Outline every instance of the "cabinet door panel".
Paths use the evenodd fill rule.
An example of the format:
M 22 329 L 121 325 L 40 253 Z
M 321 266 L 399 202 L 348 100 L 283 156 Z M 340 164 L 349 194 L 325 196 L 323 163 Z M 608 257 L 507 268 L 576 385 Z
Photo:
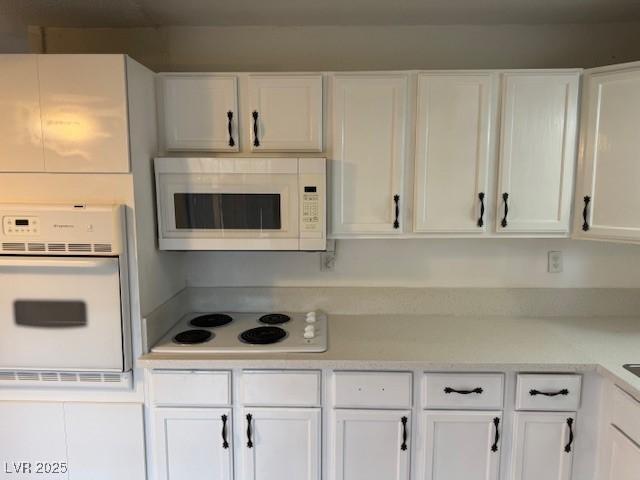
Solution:
M 89 477 L 93 480 L 138 480 L 146 477 L 145 460 L 143 413 L 141 404 L 64 403 L 64 407 L 70 480 L 85 480 Z
M 123 55 L 65 55 L 38 55 L 38 62 L 44 144 L 45 168 L 51 172 L 129 172 L 129 154 L 125 60 Z
M 579 74 L 573 73 L 519 73 L 505 74 L 503 89 L 502 129 L 500 151 L 500 178 L 498 192 L 498 232 L 527 233 L 567 233 L 569 229 L 570 209 L 574 174 Z M 505 202 L 503 196 L 508 193 L 508 214 L 504 225 Z
M 409 410 L 338 410 L 334 412 L 335 421 L 334 425 L 333 454 L 331 467 L 332 471 L 331 480 L 369 480 L 373 479 L 398 480 L 409 480 L 409 472 L 411 444 L 410 438 L 411 418 Z M 403 417 L 407 419 L 407 434 L 406 449 L 402 450 L 403 440 Z
M 165 146 L 167 150 L 185 150 L 238 151 L 239 138 L 238 133 L 237 77 L 222 75 L 167 75 L 160 78 L 162 97 Z M 230 120 L 231 122 L 231 136 L 228 128 Z M 231 121 L 228 115 L 231 111 Z
M 482 225 L 478 224 L 480 209 L 479 193 L 486 197 L 489 161 L 491 121 L 494 98 L 493 90 L 494 76 L 490 74 L 421 74 L 418 81 L 417 139 L 415 173 L 415 207 L 414 228 L 416 232 L 441 232 L 480 233 L 486 230 L 486 215 Z M 490 199 L 484 198 L 485 205 Z
M 258 143 L 256 146 L 254 131 L 254 117 L 249 117 L 252 149 L 256 151 L 322 151 L 322 77 L 319 73 L 311 75 L 250 75 L 249 80 L 249 101 L 250 115 L 257 111 L 257 123 Z
M 12 55 L 0 55 L 0 109 L 2 116 L 0 123 L 0 171 L 11 172 L 44 171 L 44 156 L 43 151 L 37 64 L 37 56 L 32 54 Z
M 608 435 L 609 448 L 608 469 L 606 480 L 637 480 L 640 476 L 640 447 L 628 438 L 613 426 L 609 426 Z
M 155 476 L 157 480 L 209 480 L 213 478 L 221 480 L 229 480 L 233 478 L 231 450 L 232 446 L 231 409 L 215 408 L 156 408 L 154 412 L 154 440 Z M 226 431 L 229 447 L 224 449 L 222 436 L 224 415 L 228 421 Z
M 402 74 L 378 74 L 366 75 L 346 74 L 333 77 L 333 154 L 332 175 L 333 201 L 332 234 L 400 234 L 403 228 L 402 207 L 405 201 L 402 190 L 402 183 L 405 158 L 405 146 L 407 99 L 407 76 Z M 399 195 L 399 223 L 394 225 L 396 219 L 394 198 Z
M 321 437 L 320 430 L 320 408 L 303 409 L 251 408 L 245 410 L 244 421 L 248 422 L 246 415 L 251 415 L 250 425 L 252 446 L 248 446 L 247 437 L 243 437 L 243 455 L 244 479 L 249 480 L 280 480 L 285 479 L 308 480 L 320 480 Z
M 588 73 L 585 77 L 583 127 L 583 157 L 581 161 L 581 187 L 577 190 L 576 207 L 576 231 L 578 235 L 625 240 L 640 240 L 640 190 L 637 185 L 640 174 L 640 162 L 637 157 L 640 144 L 637 127 L 640 123 L 640 65 L 631 68 Z M 589 229 L 584 233 L 582 214 L 585 196 L 590 197 L 586 223 Z
M 541 413 L 519 412 L 514 415 L 514 438 L 512 458 L 512 480 L 569 480 L 571 476 L 573 452 L 573 447 L 567 453 L 566 448 L 570 443 L 570 430 L 568 426 L 568 419 L 572 420 L 572 428 L 575 436 L 575 414 L 563 413 Z

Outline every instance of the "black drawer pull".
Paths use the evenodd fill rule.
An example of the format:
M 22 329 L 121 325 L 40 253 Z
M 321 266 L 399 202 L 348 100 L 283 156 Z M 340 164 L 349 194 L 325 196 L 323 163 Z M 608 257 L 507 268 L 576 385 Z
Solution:
M 232 132 L 233 132 L 232 127 L 233 114 L 232 110 L 227 112 L 228 124 L 228 130 L 229 138 L 228 145 L 231 147 L 235 146 L 235 143 Z
M 407 449 L 407 426 L 408 418 L 406 417 L 402 417 L 401 420 L 402 425 L 403 429 L 401 449 L 402 451 L 406 451 Z
M 246 415 L 247 423 L 247 432 L 246 430 L 247 438 L 247 445 L 248 449 L 253 447 L 252 436 L 252 417 L 251 413 Z
M 397 193 L 393 198 L 395 207 L 395 219 L 393 225 L 393 229 L 398 229 L 400 225 L 399 222 L 399 217 L 400 213 L 399 204 L 400 197 Z
M 573 418 L 567 418 L 566 422 L 569 429 L 569 441 L 565 447 L 564 449 L 567 453 L 571 452 L 571 447 L 574 439 L 573 428 Z
M 536 389 L 533 389 L 529 391 L 530 396 L 544 395 L 542 396 L 552 397 L 556 396 L 561 395 L 565 396 L 569 394 L 569 390 L 567 389 L 562 389 L 558 391 L 552 392 L 543 392 Z
M 229 444 L 227 440 L 227 415 L 223 415 L 221 416 L 222 422 L 222 431 L 223 449 L 227 449 L 229 448 Z
M 482 394 L 483 392 L 483 388 L 479 387 L 469 390 L 458 390 L 451 387 L 445 387 L 444 389 L 444 393 L 448 394 L 455 393 L 465 395 L 474 393 L 477 394 Z
M 481 191 L 478 195 L 478 197 L 480 201 L 480 214 L 479 218 L 477 222 L 477 226 L 481 228 L 482 227 L 484 226 L 484 219 L 485 207 L 484 203 L 485 193 Z
M 504 229 L 508 224 L 507 219 L 509 210 L 508 206 L 508 202 L 509 194 L 505 192 L 506 193 L 503 193 L 502 197 L 504 204 L 504 216 L 501 222 L 501 225 Z
M 497 416 L 493 419 L 493 423 L 495 428 L 495 433 L 494 442 L 492 446 L 491 447 L 491 451 L 495 453 L 498 449 L 498 442 L 500 437 L 499 434 L 499 424 L 500 420 Z
M 254 140 L 253 144 L 255 148 L 260 146 L 260 142 L 258 138 L 258 117 L 259 115 L 257 111 L 253 111 L 252 115 L 253 119 L 253 128 Z
M 589 225 L 587 217 L 588 213 L 588 209 L 591 198 L 590 196 L 584 196 L 584 206 L 582 215 L 583 217 L 583 221 L 582 230 L 586 232 L 590 229 L 590 225 Z

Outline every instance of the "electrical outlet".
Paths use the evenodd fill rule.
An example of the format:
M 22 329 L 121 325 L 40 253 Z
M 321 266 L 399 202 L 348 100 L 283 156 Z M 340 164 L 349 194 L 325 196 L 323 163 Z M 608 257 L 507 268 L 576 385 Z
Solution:
M 548 273 L 561 273 L 563 270 L 563 263 L 562 252 L 558 251 L 548 251 Z

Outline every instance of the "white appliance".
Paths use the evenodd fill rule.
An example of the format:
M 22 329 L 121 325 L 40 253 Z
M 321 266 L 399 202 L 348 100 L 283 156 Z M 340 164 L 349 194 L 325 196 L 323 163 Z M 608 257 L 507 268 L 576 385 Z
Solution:
M 326 160 L 322 158 L 155 158 L 155 167 L 159 240 L 159 248 L 165 250 L 289 250 L 320 251 L 326 249 Z
M 125 220 L 122 206 L 48 205 L 20 205 L 2 204 L 0 208 L 2 227 L 0 234 L 0 370 L 11 370 L 124 372 L 131 369 L 129 308 L 125 240 Z
M 300 353 L 323 352 L 327 350 L 328 322 L 326 314 L 313 312 L 305 313 L 202 313 L 187 313 L 150 351 L 164 353 Z

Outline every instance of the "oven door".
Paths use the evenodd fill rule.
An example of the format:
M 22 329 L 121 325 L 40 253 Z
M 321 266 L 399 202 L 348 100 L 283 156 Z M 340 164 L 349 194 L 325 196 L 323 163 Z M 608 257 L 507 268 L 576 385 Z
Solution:
M 0 368 L 22 370 L 77 370 L 122 371 L 124 364 L 119 262 L 118 258 L 0 256 Z
M 158 207 L 160 230 L 160 248 L 184 250 L 299 250 L 298 200 L 298 174 L 278 173 L 260 173 L 182 174 L 160 174 L 158 184 Z

